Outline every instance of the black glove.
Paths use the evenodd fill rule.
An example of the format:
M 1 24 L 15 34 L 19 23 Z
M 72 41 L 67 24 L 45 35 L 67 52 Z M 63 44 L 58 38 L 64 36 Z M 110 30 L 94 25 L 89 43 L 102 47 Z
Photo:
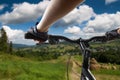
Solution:
M 110 40 L 120 38 L 120 35 L 117 31 L 119 30 L 117 29 L 114 30 L 106 32 L 106 36 L 108 40 Z
M 36 26 L 28 30 L 25 34 L 25 39 L 31 39 L 44 42 L 48 39 L 48 32 L 38 32 L 37 27 L 37 26 L 39 22 L 38 22 L 34 25 Z

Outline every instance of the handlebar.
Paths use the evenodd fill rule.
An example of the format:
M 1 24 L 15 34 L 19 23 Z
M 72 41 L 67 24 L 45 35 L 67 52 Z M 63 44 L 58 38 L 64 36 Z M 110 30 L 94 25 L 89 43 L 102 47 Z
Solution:
M 79 39 L 75 40 L 70 39 L 64 36 L 54 35 L 48 35 L 48 39 L 51 39 L 60 40 L 58 39 L 63 40 L 74 43 L 78 43 L 79 41 Z
M 119 39 L 120 39 L 120 33 L 119 35 L 118 31 L 120 28 L 119 28 L 117 29 L 116 29 L 106 32 L 105 35 L 101 36 L 96 36 L 89 39 L 84 39 L 80 38 L 76 40 L 72 40 L 66 37 L 62 36 L 53 35 L 49 35 L 48 34 L 49 38 L 53 39 L 51 38 L 56 39 L 60 39 L 65 40 L 69 42 L 76 43 L 83 42 L 81 41 L 86 42 L 88 43 L 92 41 L 98 42 L 97 41 L 101 42 L 105 42 L 110 40 Z
M 106 42 L 108 40 L 106 36 L 96 36 L 89 39 L 84 39 L 80 38 L 75 40 L 70 39 L 64 36 L 54 35 L 47 35 L 49 36 L 49 40 L 50 39 L 60 40 L 58 39 L 63 40 L 73 43 L 75 43 L 79 44 L 79 42 L 88 42 L 88 43 L 92 41 L 96 42 L 100 41 L 98 42 Z

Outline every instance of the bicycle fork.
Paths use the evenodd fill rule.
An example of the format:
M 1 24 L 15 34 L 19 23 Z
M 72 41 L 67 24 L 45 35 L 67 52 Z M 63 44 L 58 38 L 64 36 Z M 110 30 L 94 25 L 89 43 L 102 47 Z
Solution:
M 82 69 L 81 76 L 81 80 L 96 80 L 94 76 L 89 69 L 90 64 L 90 60 L 91 52 L 89 48 L 89 43 L 84 41 L 83 42 L 81 38 L 80 41 L 80 43 L 79 43 L 81 50 L 83 58 Z

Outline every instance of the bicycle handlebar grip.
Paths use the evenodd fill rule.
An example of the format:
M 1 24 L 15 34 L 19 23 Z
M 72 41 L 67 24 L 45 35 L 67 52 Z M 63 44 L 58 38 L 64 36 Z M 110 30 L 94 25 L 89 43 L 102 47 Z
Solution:
M 116 31 L 119 29 L 117 29 L 110 31 L 106 32 L 106 36 L 108 40 L 117 39 L 115 38 L 120 38 L 120 34 Z

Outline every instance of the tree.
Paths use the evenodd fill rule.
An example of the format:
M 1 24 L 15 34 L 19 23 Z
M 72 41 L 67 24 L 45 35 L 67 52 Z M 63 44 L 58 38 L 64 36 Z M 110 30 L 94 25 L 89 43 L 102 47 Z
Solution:
M 12 42 L 11 40 L 9 44 L 8 51 L 11 55 L 12 53 L 13 47 Z
M 8 38 L 6 33 L 3 27 L 0 31 L 1 36 L 0 37 L 0 51 L 7 52 L 8 48 Z

